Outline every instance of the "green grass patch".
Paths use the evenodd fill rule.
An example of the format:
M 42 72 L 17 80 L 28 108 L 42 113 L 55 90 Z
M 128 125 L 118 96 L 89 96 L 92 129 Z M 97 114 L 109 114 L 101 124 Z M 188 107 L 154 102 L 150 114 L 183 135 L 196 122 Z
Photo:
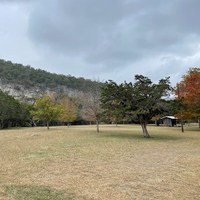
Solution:
M 65 195 L 64 192 L 60 192 L 52 190 L 51 188 L 39 186 L 7 186 L 6 188 L 6 192 L 9 199 L 14 200 L 74 200 L 78 199 L 76 198 L 71 194 L 68 196 Z

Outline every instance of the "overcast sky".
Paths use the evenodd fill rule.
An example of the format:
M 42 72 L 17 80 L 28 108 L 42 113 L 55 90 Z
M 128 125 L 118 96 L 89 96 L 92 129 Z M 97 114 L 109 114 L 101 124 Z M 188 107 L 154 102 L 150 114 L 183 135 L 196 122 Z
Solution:
M 40 68 L 55 73 L 102 80 L 103 81 L 110 79 L 118 82 L 129 81 L 133 81 L 134 74 L 142 74 L 151 78 L 155 81 L 171 75 L 171 81 L 174 85 L 190 67 L 198 67 L 200 62 L 200 0 L 89 0 L 0 0 L 0 58 L 25 65 L 30 65 L 35 68 Z

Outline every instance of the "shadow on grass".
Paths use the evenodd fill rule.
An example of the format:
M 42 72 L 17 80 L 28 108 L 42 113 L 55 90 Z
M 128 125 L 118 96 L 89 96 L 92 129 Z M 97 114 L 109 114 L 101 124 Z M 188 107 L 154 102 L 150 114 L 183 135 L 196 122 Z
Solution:
M 154 140 L 159 141 L 171 141 L 175 140 L 173 141 L 178 140 L 183 140 L 187 138 L 183 137 L 180 135 L 179 136 L 175 135 L 171 136 L 173 135 L 155 135 L 153 138 Z
M 106 137 L 120 139 L 142 139 L 143 138 L 141 134 L 135 134 L 121 133 L 105 133 L 104 131 L 104 133 L 99 136 L 102 137 Z
M 133 134 L 125 133 L 107 133 L 106 135 L 105 131 L 101 136 L 102 137 L 112 138 L 119 139 L 131 139 L 140 140 L 157 141 L 164 141 L 175 140 L 179 140 L 186 139 L 180 135 L 181 136 L 173 135 L 175 136 L 169 135 L 159 135 L 155 134 L 154 136 L 153 134 L 149 137 L 151 138 L 144 138 L 141 132 L 140 134 L 138 133 L 131 133 Z
M 7 195 L 10 198 L 8 199 L 19 200 L 74 200 L 81 199 L 83 200 L 83 198 L 77 197 L 73 194 L 68 194 L 67 196 L 64 192 L 52 190 L 51 188 L 47 187 L 37 186 L 33 186 L 21 185 L 19 186 L 13 185 L 11 186 L 6 186 L 5 190 Z
M 187 127 L 186 126 L 185 131 L 190 131 L 199 132 L 200 134 L 200 128 L 194 127 Z

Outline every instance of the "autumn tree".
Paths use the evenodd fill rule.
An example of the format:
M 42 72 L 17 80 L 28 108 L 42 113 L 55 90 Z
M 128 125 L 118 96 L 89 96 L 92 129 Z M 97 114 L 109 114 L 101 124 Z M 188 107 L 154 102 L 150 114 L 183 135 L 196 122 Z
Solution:
M 66 95 L 65 95 L 63 96 L 62 96 L 60 100 L 60 104 L 62 111 L 60 117 L 60 121 L 65 122 L 69 125 L 69 124 L 77 119 L 77 105 L 76 107 L 75 99 L 73 99 L 73 98 Z
M 38 98 L 35 102 L 34 106 L 33 107 L 33 111 L 31 112 L 34 120 L 38 120 L 45 121 L 47 126 L 47 129 L 49 129 L 49 124 L 51 121 L 58 120 L 62 112 L 62 108 L 58 105 L 55 102 L 53 97 L 49 96 L 45 95 L 47 96 L 41 97 L 43 98 Z
M 185 106 L 185 108 L 183 112 L 183 116 L 185 112 L 185 116 L 192 118 L 196 117 L 196 118 L 200 119 L 200 68 L 191 68 L 183 78 L 181 82 L 177 84 L 176 92 L 177 96 L 177 100 L 182 100 Z M 199 126 L 200 128 L 200 124 L 199 122 Z
M 149 138 L 150 136 L 147 129 L 147 125 L 149 120 L 153 117 L 163 112 L 163 105 L 164 103 L 163 98 L 171 89 L 169 81 L 169 77 L 164 79 L 161 79 L 158 84 L 153 84 L 151 80 L 147 77 L 140 75 L 135 75 L 135 84 L 129 83 L 123 83 L 119 85 L 112 81 L 106 82 L 106 83 L 103 89 L 101 98 L 102 106 L 105 112 L 112 113 L 115 109 L 114 113 L 116 113 L 122 117 L 126 117 L 132 118 L 136 117 L 141 125 L 144 137 Z

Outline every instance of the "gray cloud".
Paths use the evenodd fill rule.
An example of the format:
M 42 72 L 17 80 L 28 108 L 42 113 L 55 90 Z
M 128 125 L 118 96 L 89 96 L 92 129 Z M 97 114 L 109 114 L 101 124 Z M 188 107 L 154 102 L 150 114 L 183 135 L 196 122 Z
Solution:
M 9 4 L 14 3 L 22 4 L 27 3 L 29 3 L 34 0 L 1 0 L 0 4 L 3 3 Z M 38 0 L 36 0 L 36 1 L 37 1 Z
M 170 3 L 167 1 L 151 1 L 143 0 L 139 1 L 105 0 L 98 1 L 88 0 L 83 1 L 65 0 L 56 1 L 54 0 L 49 0 L 42 7 L 40 2 L 31 16 L 29 33 L 31 38 L 36 42 L 48 46 L 56 51 L 76 56 L 79 55 L 84 56 L 88 62 L 102 62 L 107 63 L 120 61 L 118 62 L 132 61 L 136 59 L 141 59 L 141 57 L 151 56 L 158 53 L 172 52 L 181 55 L 184 53 L 190 53 L 190 37 L 196 39 L 199 35 L 199 27 L 198 20 L 200 4 L 199 0 L 186 1 L 180 1 L 176 0 Z M 182 51 L 183 42 L 186 47 L 184 51 Z
M 103 0 L 99 1 L 89 0 L 51 0 L 33 1 L 29 0 L 29 6 L 27 35 L 37 52 L 39 58 L 35 63 L 39 64 L 44 66 L 46 61 L 49 69 L 57 64 L 66 66 L 66 70 L 62 67 L 62 72 L 68 74 L 68 72 L 75 75 L 92 76 L 95 72 L 107 78 L 112 78 L 114 71 L 116 79 L 127 79 L 131 74 L 138 73 L 144 73 L 153 77 L 167 75 L 178 76 L 183 73 L 190 63 L 196 64 L 199 60 L 200 31 L 199 20 L 200 0 L 175 0 L 171 1 L 159 0 Z M 24 1 L 11 0 L 3 2 L 22 2 Z

